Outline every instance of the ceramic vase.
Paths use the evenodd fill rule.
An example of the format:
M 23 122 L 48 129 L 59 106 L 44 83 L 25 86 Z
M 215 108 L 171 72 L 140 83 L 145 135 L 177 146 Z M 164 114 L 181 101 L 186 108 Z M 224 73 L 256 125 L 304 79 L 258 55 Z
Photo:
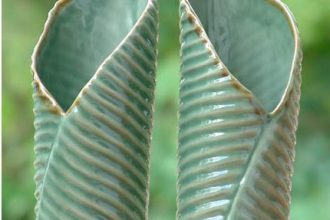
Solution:
M 289 218 L 291 195 L 291 179 L 293 172 L 293 163 L 295 155 L 295 136 L 299 109 L 301 60 L 302 56 L 297 28 L 294 19 L 286 5 L 279 0 L 180 0 L 181 54 L 181 67 L 178 166 L 178 219 L 183 220 L 217 219 L 240 220 L 256 219 L 261 220 L 284 220 Z
M 34 111 L 35 117 L 35 166 L 36 170 L 35 181 L 37 186 L 35 195 L 37 199 L 36 210 L 36 219 L 89 219 L 146 219 L 148 202 L 149 155 L 153 110 L 158 29 L 158 11 L 155 0 L 59 0 L 50 12 L 43 32 L 36 47 L 32 58 Z

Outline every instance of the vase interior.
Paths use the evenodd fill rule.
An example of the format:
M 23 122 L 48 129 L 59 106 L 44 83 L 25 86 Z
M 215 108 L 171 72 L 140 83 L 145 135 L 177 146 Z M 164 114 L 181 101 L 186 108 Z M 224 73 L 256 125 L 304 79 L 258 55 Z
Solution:
M 233 76 L 237 78 L 243 86 L 250 90 L 268 112 L 274 110 L 281 100 L 286 90 L 292 73 L 292 68 L 295 50 L 295 40 L 293 30 L 290 24 L 288 15 L 284 13 L 283 6 L 274 0 L 189 0 L 190 4 L 197 16 L 216 52 L 221 60 Z
M 53 10 L 47 24 L 35 58 L 35 68 L 41 82 L 62 109 L 64 111 L 68 110 L 82 89 L 94 75 L 104 60 L 111 54 L 130 31 L 138 20 L 146 6 L 148 0 L 62 0 Z

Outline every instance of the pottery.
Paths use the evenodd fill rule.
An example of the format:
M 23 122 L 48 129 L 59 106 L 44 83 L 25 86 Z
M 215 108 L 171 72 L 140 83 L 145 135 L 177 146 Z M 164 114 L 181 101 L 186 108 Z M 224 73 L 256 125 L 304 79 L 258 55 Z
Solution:
M 148 198 L 149 156 L 153 110 L 158 32 L 158 12 L 156 0 L 59 0 L 50 12 L 43 32 L 36 47 L 32 58 L 34 111 L 35 115 L 35 164 L 36 172 L 35 179 L 37 187 L 36 193 L 36 219 L 145 219 L 147 215 Z
M 301 76 L 300 76 L 302 56 L 298 31 L 293 17 L 287 6 L 278 0 L 180 0 L 181 54 L 181 67 L 178 166 L 178 208 L 177 217 L 182 220 L 217 219 L 237 220 L 242 219 L 289 219 L 291 192 L 291 181 L 295 151 L 295 136 L 299 106 Z

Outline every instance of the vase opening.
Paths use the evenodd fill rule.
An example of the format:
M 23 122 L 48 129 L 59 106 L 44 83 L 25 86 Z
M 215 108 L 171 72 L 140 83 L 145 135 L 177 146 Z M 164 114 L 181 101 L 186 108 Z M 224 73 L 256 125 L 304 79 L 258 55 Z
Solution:
M 290 77 L 292 73 L 292 68 L 295 51 L 295 38 L 294 33 L 289 21 L 289 16 L 284 13 L 283 6 L 278 4 L 278 0 L 189 0 L 190 4 L 200 21 L 208 37 L 219 57 L 224 64 L 229 70 L 246 88 L 250 90 L 261 103 L 268 112 L 274 110 L 281 101 L 289 82 Z
M 101 64 L 110 55 L 129 33 L 136 23 L 146 7 L 148 0 L 60 0 L 52 11 L 34 57 L 35 61 L 35 70 L 41 82 L 62 109 L 63 111 L 67 111 L 73 103 L 82 89 L 94 75 Z

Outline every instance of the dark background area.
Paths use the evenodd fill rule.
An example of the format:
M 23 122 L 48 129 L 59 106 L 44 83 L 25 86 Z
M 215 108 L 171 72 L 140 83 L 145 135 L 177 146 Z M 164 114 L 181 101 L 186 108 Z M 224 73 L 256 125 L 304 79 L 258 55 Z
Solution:
M 30 72 L 31 54 L 41 32 L 49 10 L 56 0 L 3 0 L 3 116 L 3 180 L 2 185 L 3 219 L 12 220 L 34 219 L 34 204 L 33 159 L 34 161 L 33 144 L 32 83 L 32 77 Z M 302 97 L 301 104 L 300 124 L 297 136 L 295 171 L 293 178 L 293 196 L 291 214 L 291 219 L 296 220 L 312 219 L 321 220 L 330 219 L 330 114 L 330 4 L 330 0 L 285 0 L 295 15 L 302 36 L 304 49 Z M 179 57 L 178 0 L 160 0 L 160 34 L 159 57 L 157 77 L 156 104 L 152 148 L 151 185 L 149 215 L 151 220 L 168 220 L 175 219 L 176 205 L 176 163 L 178 98 L 179 78 Z

